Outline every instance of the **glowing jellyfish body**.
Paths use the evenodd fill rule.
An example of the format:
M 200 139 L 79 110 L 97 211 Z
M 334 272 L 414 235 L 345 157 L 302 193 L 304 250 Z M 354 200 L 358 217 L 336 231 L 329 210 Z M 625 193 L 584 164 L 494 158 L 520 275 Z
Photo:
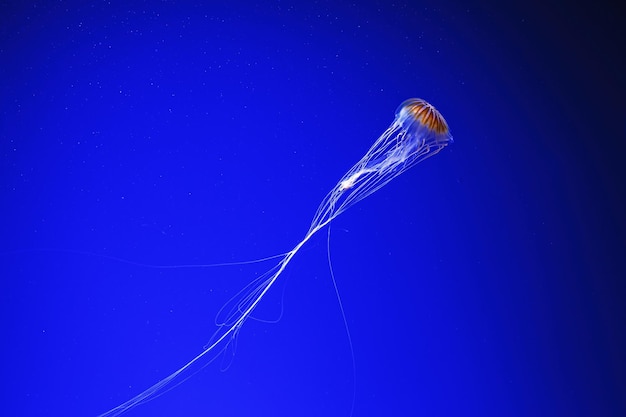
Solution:
M 233 341 L 241 327 L 277 280 L 295 255 L 309 239 L 347 209 L 373 193 L 416 164 L 437 153 L 453 141 L 445 120 L 435 108 L 424 100 L 415 98 L 404 101 L 397 109 L 393 123 L 375 142 L 368 151 L 337 183 L 321 202 L 314 216 L 309 229 L 302 240 L 290 251 L 277 257 L 281 258 L 277 265 L 252 282 L 242 290 L 221 309 L 216 320 L 219 327 L 211 340 L 199 354 L 173 373 L 124 403 L 100 415 L 99 417 L 110 417 L 119 415 L 162 394 L 175 386 L 209 363 Z

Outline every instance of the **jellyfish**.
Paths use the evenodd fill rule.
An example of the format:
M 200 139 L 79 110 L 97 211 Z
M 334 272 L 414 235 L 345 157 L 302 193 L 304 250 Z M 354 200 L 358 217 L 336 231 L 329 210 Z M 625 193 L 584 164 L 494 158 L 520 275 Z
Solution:
M 288 252 L 263 259 L 279 259 L 275 266 L 250 283 L 221 308 L 216 317 L 217 330 L 201 352 L 177 370 L 129 400 L 98 416 L 99 417 L 111 417 L 120 415 L 163 394 L 183 382 L 215 359 L 221 352 L 234 345 L 237 334 L 247 320 L 253 317 L 253 312 L 282 274 L 294 257 L 309 240 L 341 214 L 354 205 L 375 192 L 416 164 L 438 153 L 453 141 L 446 121 L 435 107 L 422 99 L 414 98 L 405 101 L 397 108 L 393 122 L 374 143 L 363 157 L 349 170 L 343 176 L 329 192 L 321 202 L 304 237 Z

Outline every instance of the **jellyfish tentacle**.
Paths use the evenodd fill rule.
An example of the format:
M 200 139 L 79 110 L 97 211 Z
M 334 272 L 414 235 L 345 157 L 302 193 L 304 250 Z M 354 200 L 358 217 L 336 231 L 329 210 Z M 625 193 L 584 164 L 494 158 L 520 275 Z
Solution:
M 233 350 L 237 334 L 257 306 L 272 287 L 296 254 L 316 233 L 349 208 L 375 192 L 416 164 L 438 153 L 449 144 L 453 142 L 447 123 L 440 113 L 430 104 L 424 100 L 413 98 L 405 101 L 398 107 L 394 121 L 373 144 L 368 151 L 336 184 L 322 200 L 313 217 L 309 229 L 302 240 L 290 251 L 278 256 L 282 258 L 276 265 L 259 278 L 250 283 L 220 309 L 216 321 L 218 329 L 203 350 L 179 369 L 129 400 L 97 417 L 111 417 L 118 416 L 141 404 L 145 403 L 163 394 L 178 385 L 215 360 L 224 349 L 230 346 Z M 264 261 L 271 258 L 265 258 L 258 261 Z

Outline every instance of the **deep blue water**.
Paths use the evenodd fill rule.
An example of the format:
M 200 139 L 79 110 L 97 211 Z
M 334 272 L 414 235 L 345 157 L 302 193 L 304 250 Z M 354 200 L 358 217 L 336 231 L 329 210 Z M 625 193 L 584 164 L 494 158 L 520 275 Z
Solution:
M 318 234 L 296 257 L 238 336 L 234 359 L 215 362 L 173 390 L 127 414 L 133 416 L 349 416 L 356 385 L 353 416 L 626 416 L 625 305 L 626 256 L 624 51 L 617 11 L 595 4 L 583 9 L 546 2 L 501 5 L 497 2 L 338 2 L 214 3 L 198 2 L 90 2 L 1 2 L 0 17 L 0 304 L 3 416 L 95 416 L 141 392 L 197 355 L 215 330 L 214 316 L 230 296 L 274 264 L 209 268 L 155 268 L 159 265 L 207 264 L 260 258 L 288 251 L 305 235 L 319 202 L 393 120 L 395 108 L 408 97 L 422 97 L 437 107 L 447 120 L 456 143 L 407 172 L 332 223 L 331 248 L 333 266 L 353 342 L 356 381 L 347 335 L 329 273 L 325 232 Z

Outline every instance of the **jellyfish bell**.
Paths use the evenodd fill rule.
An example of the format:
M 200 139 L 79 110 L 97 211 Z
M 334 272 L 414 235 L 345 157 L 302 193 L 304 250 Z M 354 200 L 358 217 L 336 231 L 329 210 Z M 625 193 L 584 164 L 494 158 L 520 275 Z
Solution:
M 177 370 L 129 400 L 102 414 L 98 417 L 110 417 L 120 415 L 163 394 L 178 385 L 210 363 L 222 352 L 233 345 L 236 336 L 245 322 L 252 317 L 252 313 L 283 272 L 296 254 L 314 235 L 347 209 L 373 193 L 410 168 L 425 159 L 436 154 L 453 141 L 446 122 L 440 113 L 425 100 L 414 98 L 405 101 L 398 107 L 394 121 L 374 143 L 363 157 L 341 178 L 321 202 L 304 237 L 289 252 L 276 256 L 279 260 L 275 266 L 249 284 L 226 304 L 218 313 L 216 320 L 218 328 L 208 344 L 193 358 Z M 347 323 L 338 293 L 337 297 L 344 320 Z M 346 332 L 350 341 L 350 335 L 346 323 Z
M 400 143 L 387 155 L 389 159 L 388 163 L 408 163 L 407 169 L 424 159 L 435 154 L 453 141 L 447 123 L 439 111 L 429 103 L 422 99 L 413 98 L 404 101 L 396 110 L 395 119 L 392 127 L 397 124 L 397 138 Z
M 399 130 L 395 135 L 399 143 L 387 155 L 387 165 L 402 163 L 406 170 L 422 160 L 437 153 L 453 141 L 447 123 L 439 111 L 429 103 L 422 99 L 413 98 L 404 101 L 396 111 L 396 116 L 392 128 L 395 124 Z M 392 132 L 390 136 L 395 136 Z
M 413 129 L 422 130 L 424 134 L 436 136 L 444 142 L 448 141 L 452 143 L 452 138 L 449 133 L 449 129 L 447 123 L 439 111 L 429 103 L 422 99 L 417 98 L 413 98 L 404 101 L 396 111 L 396 120 L 404 129 L 409 130 Z

